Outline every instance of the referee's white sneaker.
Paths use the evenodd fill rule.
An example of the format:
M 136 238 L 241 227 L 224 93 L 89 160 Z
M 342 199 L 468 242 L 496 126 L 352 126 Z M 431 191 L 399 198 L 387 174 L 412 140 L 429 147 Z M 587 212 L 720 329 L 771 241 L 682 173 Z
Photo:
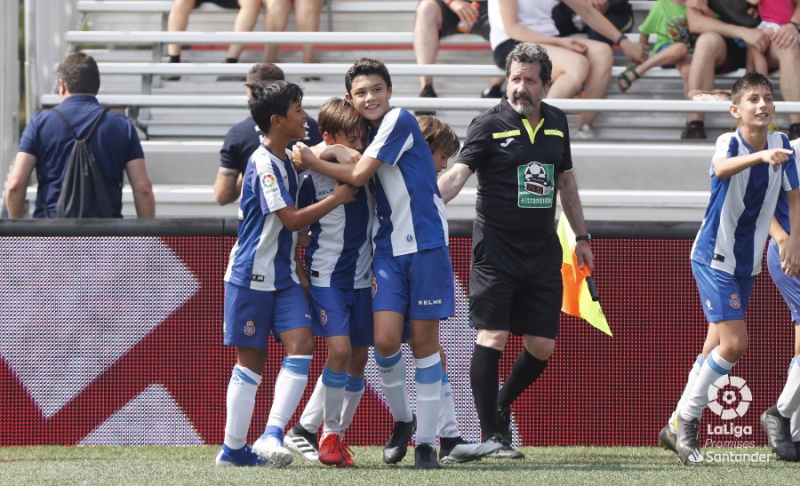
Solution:
M 252 450 L 260 457 L 267 460 L 271 466 L 281 467 L 289 465 L 293 462 L 293 455 L 288 449 L 284 447 L 282 438 L 275 435 L 262 435 L 253 445 Z

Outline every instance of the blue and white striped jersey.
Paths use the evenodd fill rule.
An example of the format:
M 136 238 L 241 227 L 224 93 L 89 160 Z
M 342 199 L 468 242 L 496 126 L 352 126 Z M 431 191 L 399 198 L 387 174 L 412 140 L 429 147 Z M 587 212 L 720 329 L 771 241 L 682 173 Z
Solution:
M 375 203 L 369 189 L 366 185 L 358 191 L 353 202 L 339 206 L 311 226 L 311 236 L 312 242 L 305 252 L 305 261 L 311 284 L 320 287 L 332 287 L 342 289 L 357 289 L 370 288 L 372 281 L 372 223 L 374 219 Z M 308 207 L 333 193 L 336 180 L 313 171 L 306 171 L 301 176 L 300 186 L 297 198 L 297 208 Z
M 436 183 L 437 174 L 431 153 L 414 116 L 407 110 L 395 107 L 386 114 L 364 155 L 384 161 L 374 177 L 376 185 L 377 224 L 374 233 L 374 256 L 383 258 L 415 253 L 422 250 L 448 246 L 448 228 L 444 204 Z
M 791 234 L 790 229 L 789 211 L 788 200 L 785 192 L 780 192 L 775 214 L 777 220 L 787 234 Z M 790 142 L 790 146 L 794 153 L 795 161 L 800 157 L 800 139 L 797 139 Z M 798 168 L 799 172 L 800 168 Z
M 756 275 L 760 272 L 765 244 L 780 192 L 798 188 L 800 184 L 795 158 L 791 156 L 787 162 L 776 168 L 764 163 L 750 167 L 727 179 L 719 179 L 714 175 L 712 162 L 711 173 L 711 198 L 702 224 L 692 248 L 691 258 L 697 262 L 739 277 Z M 741 136 L 741 130 L 719 136 L 713 160 L 749 154 L 755 152 Z M 768 132 L 767 148 L 790 148 L 788 138 L 780 132 Z
M 263 144 L 251 155 L 244 173 L 241 199 L 238 217 L 238 240 L 232 249 L 224 280 L 253 290 L 270 291 L 283 289 L 299 283 L 295 270 L 296 233 L 288 230 L 274 212 L 295 204 L 294 200 L 298 187 L 297 174 L 288 156 L 284 160 L 272 153 Z

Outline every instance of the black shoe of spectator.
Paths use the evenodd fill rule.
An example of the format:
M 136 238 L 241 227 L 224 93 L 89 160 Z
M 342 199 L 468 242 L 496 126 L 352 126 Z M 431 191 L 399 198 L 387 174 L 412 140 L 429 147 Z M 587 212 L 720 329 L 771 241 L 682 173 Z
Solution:
M 481 94 L 481 98 L 502 98 L 503 94 L 501 89 L 501 85 L 495 85 L 491 87 L 484 89 Z
M 426 84 L 420 92 L 418 96 L 421 98 L 437 98 L 438 96 L 431 84 Z M 415 111 L 415 116 L 436 116 L 436 111 L 421 110 L 419 111 Z
M 795 123 L 790 125 L 788 133 L 789 140 L 794 140 L 798 138 L 800 138 L 800 123 Z
M 707 139 L 706 135 L 703 121 L 688 121 L 681 134 L 681 139 Z

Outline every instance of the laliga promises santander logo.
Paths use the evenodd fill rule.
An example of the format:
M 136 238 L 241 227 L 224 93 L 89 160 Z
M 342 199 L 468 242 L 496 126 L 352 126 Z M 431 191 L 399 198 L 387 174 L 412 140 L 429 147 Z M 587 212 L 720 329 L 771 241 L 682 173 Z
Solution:
M 717 379 L 708 390 L 708 395 L 709 401 L 708 406 L 711 411 L 719 416 L 724 420 L 730 420 L 744 416 L 748 410 L 752 399 L 752 394 L 744 379 L 734 376 L 724 375 Z

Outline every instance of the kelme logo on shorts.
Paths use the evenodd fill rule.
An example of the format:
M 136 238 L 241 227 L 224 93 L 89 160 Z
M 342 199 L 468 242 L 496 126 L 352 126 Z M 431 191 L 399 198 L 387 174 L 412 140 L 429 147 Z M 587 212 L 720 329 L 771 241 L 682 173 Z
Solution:
M 552 207 L 553 203 L 554 185 L 554 166 L 551 164 L 542 164 L 538 162 L 531 162 L 526 165 L 518 166 L 518 206 L 522 208 L 547 208 Z

